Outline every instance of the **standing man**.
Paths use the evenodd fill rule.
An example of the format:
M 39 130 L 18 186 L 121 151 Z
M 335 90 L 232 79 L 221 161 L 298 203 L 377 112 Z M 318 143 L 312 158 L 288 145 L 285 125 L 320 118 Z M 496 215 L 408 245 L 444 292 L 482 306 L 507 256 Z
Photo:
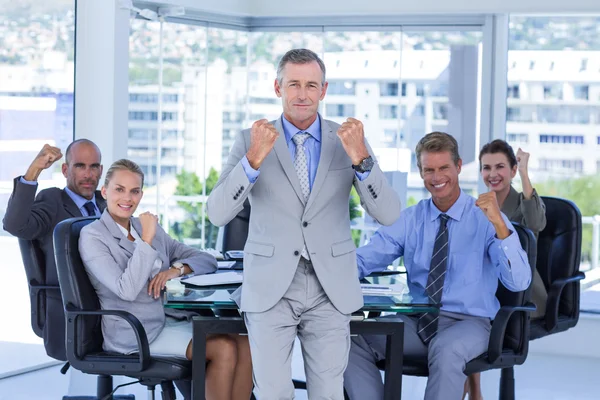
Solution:
M 357 253 L 360 277 L 384 270 L 397 258 L 403 256 L 407 274 L 407 281 L 411 292 L 425 293 L 436 303 L 441 303 L 440 315 L 426 314 L 419 317 L 398 316 L 405 322 L 404 351 L 406 357 L 428 357 L 429 376 L 424 400 L 461 400 L 466 377 L 463 373 L 466 363 L 483 353 L 488 347 L 491 323 L 500 306 L 495 295 L 499 279 L 507 289 L 517 292 L 527 289 L 531 280 L 531 270 L 517 234 L 509 229 L 511 225 L 507 217 L 500 211 L 495 192 L 484 193 L 476 199 L 461 191 L 458 178 L 462 165 L 456 140 L 446 133 L 434 132 L 422 137 L 415 150 L 418 167 L 426 189 L 431 193 L 431 199 L 422 200 L 417 205 L 407 208 L 393 225 L 379 229 L 367 245 L 360 248 Z M 351 400 L 383 399 L 383 383 L 376 362 L 385 358 L 386 336 L 367 335 L 353 338 L 349 364 L 345 374 L 345 386 Z
M 9 200 L 3 222 L 4 230 L 21 239 L 37 241 L 44 254 L 45 276 L 39 284 L 59 286 L 53 248 L 53 230 L 58 223 L 68 218 L 86 216 L 100 216 L 106 205 L 104 200 L 96 189 L 102 173 L 101 156 L 100 150 L 91 140 L 80 139 L 73 142 L 67 147 L 65 163 L 62 164 L 62 172 L 67 180 L 67 185 L 64 189 L 50 188 L 43 190 L 36 196 L 38 178 L 42 171 L 49 168 L 63 156 L 59 149 L 46 144 L 30 165 L 25 175 L 15 178 L 13 192 Z M 39 295 L 45 296 L 45 302 L 32 300 L 33 304 L 42 304 L 46 309 L 37 310 L 39 315 L 45 316 L 43 329 L 44 345 L 48 355 L 59 360 L 66 360 L 65 339 L 65 318 L 60 290 L 47 290 Z
M 351 236 L 348 201 L 352 184 L 356 187 L 363 207 L 382 224 L 391 225 L 400 215 L 400 199 L 388 184 L 365 140 L 362 123 L 352 117 L 341 125 L 321 118 L 318 112 L 319 102 L 325 97 L 327 86 L 324 63 L 314 52 L 304 49 L 294 49 L 285 54 L 280 61 L 274 86 L 276 95 L 282 99 L 283 116 L 275 121 L 260 120 L 238 135 L 219 180 L 208 200 L 208 216 L 215 225 L 225 225 L 242 210 L 245 199 L 249 198 L 251 205 L 249 232 L 244 251 L 244 282 L 241 289 L 241 306 L 249 334 L 257 396 L 262 400 L 292 399 L 295 395 L 291 379 L 291 359 L 294 340 L 297 335 L 302 343 L 309 399 L 343 399 L 343 373 L 346 367 L 350 342 L 349 328 L 350 314 L 362 306 L 363 301 L 356 268 L 355 246 Z

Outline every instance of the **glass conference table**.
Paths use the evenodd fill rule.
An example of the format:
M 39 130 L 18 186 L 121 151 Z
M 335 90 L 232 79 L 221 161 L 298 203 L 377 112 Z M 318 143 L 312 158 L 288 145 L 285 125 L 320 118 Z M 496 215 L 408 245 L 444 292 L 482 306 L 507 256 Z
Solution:
M 398 319 L 380 319 L 372 318 L 383 312 L 391 313 L 414 314 L 439 311 L 438 306 L 432 304 L 426 295 L 409 291 L 404 274 L 393 275 L 369 276 L 361 283 L 385 286 L 382 288 L 370 288 L 381 293 L 376 295 L 364 294 L 364 305 L 360 312 L 353 314 L 350 326 L 351 334 L 374 334 L 387 335 L 384 400 L 401 399 L 404 330 L 402 321 Z M 198 361 L 206 358 L 206 335 L 218 333 L 247 334 L 244 322 L 239 313 L 236 303 L 229 296 L 240 285 L 224 285 L 209 287 L 198 287 L 187 285 L 184 292 L 165 292 L 164 307 L 197 311 L 201 315 L 193 318 L 193 358 Z M 205 362 L 194 362 L 192 370 L 192 389 L 193 399 L 204 400 L 205 386 Z M 386 286 L 394 287 L 391 294 L 386 294 Z

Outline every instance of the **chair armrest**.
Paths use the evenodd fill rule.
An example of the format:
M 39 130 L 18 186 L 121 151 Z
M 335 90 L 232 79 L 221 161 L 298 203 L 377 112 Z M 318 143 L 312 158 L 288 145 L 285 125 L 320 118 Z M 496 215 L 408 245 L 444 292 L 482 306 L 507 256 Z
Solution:
M 511 316 L 516 312 L 522 312 L 526 314 L 535 311 L 536 309 L 535 305 L 529 302 L 522 306 L 504 306 L 500 308 L 493 322 L 490 337 L 488 348 L 488 356 L 490 363 L 493 363 L 501 356 L 504 342 L 506 329 Z M 528 321 L 524 334 L 524 340 L 528 340 Z
M 136 368 L 135 371 L 142 371 L 146 369 L 150 362 L 149 344 L 145 330 L 138 318 L 128 312 L 120 310 L 83 310 L 77 309 L 70 305 L 66 305 L 66 311 L 67 317 L 74 317 L 75 319 L 79 316 L 92 315 L 113 315 L 124 319 L 132 328 L 136 337 L 139 353 L 139 368 Z M 77 342 L 77 338 L 74 338 L 73 344 Z
M 557 279 L 553 281 L 548 292 L 548 296 L 545 319 L 546 329 L 551 332 L 557 326 L 558 322 L 559 304 L 562 292 L 567 285 L 573 283 L 577 282 L 585 278 L 585 274 L 582 272 L 577 272 L 576 274 L 570 277 Z
M 37 291 L 44 290 L 60 290 L 60 286 L 58 285 L 42 285 L 38 284 L 36 280 L 31 280 L 29 283 L 29 288 Z

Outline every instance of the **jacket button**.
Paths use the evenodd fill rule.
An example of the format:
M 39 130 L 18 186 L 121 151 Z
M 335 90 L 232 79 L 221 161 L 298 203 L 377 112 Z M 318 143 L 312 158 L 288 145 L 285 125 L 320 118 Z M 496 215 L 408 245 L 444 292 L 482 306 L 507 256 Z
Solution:
M 243 191 L 244 190 L 244 186 L 241 186 L 240 191 Z
M 300 252 L 296 250 L 295 252 L 294 250 L 294 256 L 298 256 L 300 253 Z
M 372 187 L 372 185 L 370 184 L 367 186 L 370 190 Z
M 307 227 L 308 225 L 308 223 L 307 222 L 303 222 L 303 227 Z

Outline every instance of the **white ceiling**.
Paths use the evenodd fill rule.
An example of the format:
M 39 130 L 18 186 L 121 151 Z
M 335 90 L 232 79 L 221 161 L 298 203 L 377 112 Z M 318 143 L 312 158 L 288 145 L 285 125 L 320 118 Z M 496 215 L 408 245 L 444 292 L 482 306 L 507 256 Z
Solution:
M 325 16 L 358 15 L 386 15 L 395 14 L 400 15 L 413 14 L 446 14 L 450 13 L 461 14 L 518 13 L 536 13 L 541 14 L 564 13 L 574 14 L 581 13 L 593 13 L 600 14 L 600 0 L 482 0 L 478 1 L 470 0 L 377 0 L 373 1 L 357 0 L 164 0 L 160 1 L 152 0 L 145 0 L 149 3 L 177 5 L 183 6 L 188 10 L 211 13 L 257 17 L 305 17 L 313 15 Z

